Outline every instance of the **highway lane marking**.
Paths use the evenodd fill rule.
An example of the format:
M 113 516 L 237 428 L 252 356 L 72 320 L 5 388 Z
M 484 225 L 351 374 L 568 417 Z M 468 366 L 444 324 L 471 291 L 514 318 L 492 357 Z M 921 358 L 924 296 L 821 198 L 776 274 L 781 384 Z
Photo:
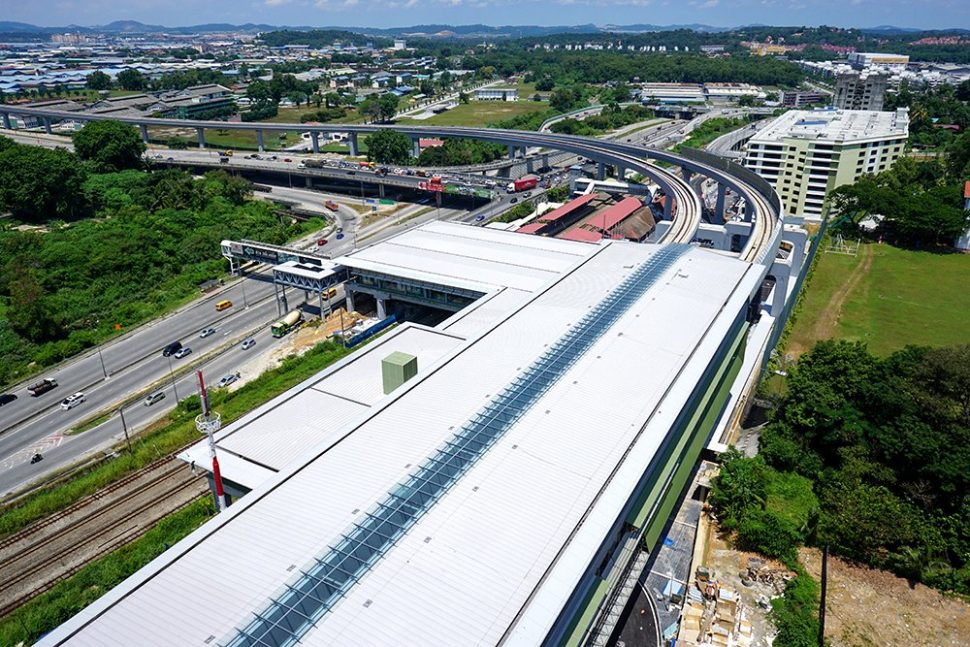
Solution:
M 55 433 L 40 440 L 8 456 L 0 461 L 0 471 L 6 471 L 24 463 L 29 462 L 33 455 L 37 453 L 43 454 L 43 453 L 59 446 L 64 441 L 64 434 L 60 433 Z

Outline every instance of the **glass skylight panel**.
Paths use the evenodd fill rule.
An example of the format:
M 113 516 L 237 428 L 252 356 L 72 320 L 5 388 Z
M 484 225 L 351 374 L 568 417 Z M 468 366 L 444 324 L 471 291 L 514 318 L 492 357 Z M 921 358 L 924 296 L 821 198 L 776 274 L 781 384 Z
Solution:
M 292 645 L 299 641 L 318 618 L 332 609 L 334 604 L 418 521 L 505 432 L 535 404 L 656 281 L 690 247 L 686 245 L 665 245 L 636 269 L 559 339 L 474 415 L 368 512 L 360 522 L 354 522 L 341 539 L 314 562 L 284 593 L 274 599 L 244 627 L 237 630 L 225 644 L 234 647 L 263 644 Z

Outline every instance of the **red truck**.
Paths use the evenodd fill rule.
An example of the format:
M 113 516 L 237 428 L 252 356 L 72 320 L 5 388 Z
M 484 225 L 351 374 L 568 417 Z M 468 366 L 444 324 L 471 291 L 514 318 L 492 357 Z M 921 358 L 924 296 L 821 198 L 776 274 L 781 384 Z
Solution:
M 538 177 L 534 175 L 526 175 L 509 183 L 507 187 L 507 193 L 515 193 L 535 188 L 538 183 Z

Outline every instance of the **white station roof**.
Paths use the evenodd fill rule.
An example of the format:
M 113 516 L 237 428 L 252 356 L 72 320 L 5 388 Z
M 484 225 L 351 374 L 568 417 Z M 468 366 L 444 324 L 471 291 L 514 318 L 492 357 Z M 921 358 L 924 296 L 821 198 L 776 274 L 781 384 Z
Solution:
M 442 357 L 464 341 L 463 337 L 412 324 L 408 324 L 372 342 L 344 360 L 335 364 L 217 432 L 216 441 L 221 470 L 226 477 L 247 488 L 257 487 L 309 448 L 321 443 L 332 443 L 340 437 L 340 432 L 348 423 L 366 412 L 383 398 L 381 360 L 397 350 L 417 357 L 419 371 L 427 371 Z M 202 441 L 179 455 L 182 460 L 207 467 L 209 462 L 207 441 Z
M 437 497 L 342 591 L 298 638 L 301 645 L 434 645 L 539 644 L 551 627 L 650 462 L 759 283 L 752 266 L 699 249 L 645 245 L 611 242 L 596 246 L 581 244 L 588 258 L 539 291 L 508 316 L 448 353 L 441 361 L 353 419 L 345 427 L 289 463 L 279 473 L 42 640 L 41 645 L 219 645 L 264 643 L 233 642 L 296 584 L 358 528 L 370 523 L 390 494 L 414 490 L 410 480 L 471 425 L 482 425 L 483 410 L 521 385 L 556 347 L 576 354 L 469 465 L 438 491 Z M 618 285 L 664 259 L 672 264 L 653 273 L 650 286 L 581 343 L 573 340 L 618 292 Z M 273 419 L 277 428 L 311 428 L 323 421 L 306 419 L 314 404 Z M 517 241 L 535 239 L 499 231 L 488 233 Z
M 464 288 L 485 293 L 501 287 L 509 287 L 530 292 L 537 290 L 560 276 L 592 253 L 587 244 L 536 236 L 508 237 L 501 231 L 452 223 L 434 222 L 404 233 L 386 241 L 339 258 L 335 261 L 347 267 L 392 275 L 413 280 Z

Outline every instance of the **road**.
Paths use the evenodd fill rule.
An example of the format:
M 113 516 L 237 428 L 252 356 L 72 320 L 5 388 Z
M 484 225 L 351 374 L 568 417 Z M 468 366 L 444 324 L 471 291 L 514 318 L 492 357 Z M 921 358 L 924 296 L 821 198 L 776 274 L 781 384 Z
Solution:
M 0 409 L 0 494 L 7 493 L 97 450 L 107 447 L 124 438 L 121 417 L 115 412 L 120 403 L 138 398 L 122 408 L 129 431 L 141 428 L 176 405 L 175 390 L 180 398 L 197 391 L 194 369 L 201 368 L 212 384 L 223 375 L 245 369 L 239 367 L 283 342 L 271 337 L 268 326 L 279 317 L 268 267 L 249 272 L 246 281 L 237 281 L 180 309 L 101 346 L 101 354 L 92 351 L 7 391 L 18 398 Z M 337 225 L 344 229 L 344 238 L 338 242 L 333 236 L 322 250 L 333 257 L 353 251 L 356 239 L 358 245 L 372 244 L 434 219 L 455 219 L 466 212 L 447 208 L 426 210 L 429 205 L 410 205 L 357 231 L 359 217 L 356 211 L 343 205 L 337 214 Z M 329 194 L 303 189 L 273 187 L 272 194 L 311 210 L 318 209 Z M 28 396 L 25 387 L 43 377 L 53 377 L 60 383 L 57 388 L 36 398 Z M 184 359 L 162 358 L 161 347 L 177 339 L 194 351 Z M 107 421 L 80 434 L 68 435 L 69 431 L 102 412 L 113 416 Z M 84 391 L 87 401 L 68 411 L 60 410 L 60 400 L 77 391 Z M 167 397 L 151 407 L 142 405 L 142 394 L 161 389 Z M 302 300 L 301 292 L 289 290 L 288 307 L 292 309 Z M 216 313 L 214 303 L 227 298 L 235 304 L 228 310 Z M 244 352 L 239 343 L 249 335 L 257 339 L 256 347 Z M 298 247 L 315 246 L 316 233 L 293 244 Z M 198 331 L 210 326 L 217 328 L 217 334 L 201 339 Z M 44 460 L 34 465 L 28 461 L 35 452 L 43 453 Z M 346 203 L 347 197 L 332 195 Z

